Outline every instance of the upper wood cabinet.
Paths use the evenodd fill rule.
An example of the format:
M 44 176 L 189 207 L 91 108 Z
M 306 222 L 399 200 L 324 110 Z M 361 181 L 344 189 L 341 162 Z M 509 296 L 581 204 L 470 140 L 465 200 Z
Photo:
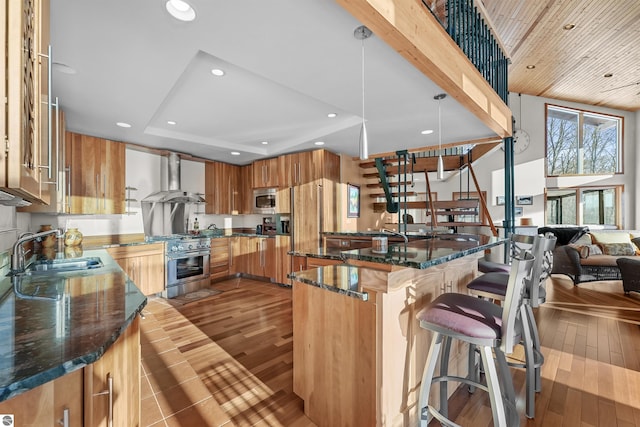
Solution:
M 280 187 L 288 187 L 305 184 L 321 178 L 327 178 L 333 180 L 339 180 L 340 172 L 340 159 L 338 155 L 325 150 L 316 150 L 306 152 L 296 153 L 285 155 L 279 157 L 279 179 Z
M 212 214 L 234 214 L 247 213 L 242 198 L 246 192 L 243 187 L 243 181 L 241 175 L 241 167 L 221 162 L 210 161 L 205 163 L 205 198 L 206 204 L 205 213 Z
M 279 162 L 278 158 L 273 158 L 269 159 L 259 160 L 253 163 L 253 188 L 274 188 L 278 187 L 279 176 L 278 169 Z
M 0 111 L 6 155 L 0 157 L 0 186 L 3 190 L 36 203 L 48 203 L 48 193 L 42 194 L 43 177 L 48 178 L 48 169 L 44 175 L 42 169 L 53 165 L 43 162 L 43 158 L 48 162 L 49 143 L 48 122 L 42 122 L 48 114 L 48 78 L 50 71 L 49 61 L 47 57 L 49 42 L 49 0 L 32 0 L 16 1 L 2 0 L 2 12 L 0 16 L 2 27 L 0 38 L 5 49 L 5 53 L 0 60 L 3 71 L 6 71 L 6 83 L 0 91 L 2 101 Z
M 68 192 L 69 196 L 69 213 L 116 214 L 124 214 L 126 209 L 125 198 L 125 144 L 91 136 L 67 132 L 65 140 L 67 145 L 66 152 L 66 166 L 69 172 Z

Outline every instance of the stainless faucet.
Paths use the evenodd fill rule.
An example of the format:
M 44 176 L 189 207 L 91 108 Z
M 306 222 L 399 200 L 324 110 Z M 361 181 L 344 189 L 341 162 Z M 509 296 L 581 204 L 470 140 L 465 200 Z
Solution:
M 22 233 L 14 244 L 13 247 L 11 263 L 11 272 L 16 273 L 23 272 L 25 268 L 24 264 L 25 262 L 25 256 L 24 249 L 22 245 L 26 242 L 47 236 L 51 234 L 55 234 L 59 237 L 63 237 L 64 233 L 61 229 L 52 229 L 50 230 L 44 231 L 37 233 L 28 232 Z
M 398 232 L 389 229 L 381 228 L 381 232 L 390 234 L 402 237 L 404 240 L 406 245 L 408 242 L 408 238 L 405 234 Z

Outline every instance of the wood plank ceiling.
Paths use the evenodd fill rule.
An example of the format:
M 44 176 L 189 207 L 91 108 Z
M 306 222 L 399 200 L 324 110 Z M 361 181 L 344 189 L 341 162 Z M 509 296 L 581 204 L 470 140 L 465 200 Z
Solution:
M 509 70 L 509 90 L 513 92 L 632 111 L 640 110 L 640 0 L 572 0 L 568 1 L 548 0 L 481 0 L 491 23 L 499 37 L 511 62 Z M 563 29 L 567 25 L 575 25 L 573 29 Z M 603 77 L 610 73 L 612 77 Z M 526 68 L 533 65 L 533 69 Z

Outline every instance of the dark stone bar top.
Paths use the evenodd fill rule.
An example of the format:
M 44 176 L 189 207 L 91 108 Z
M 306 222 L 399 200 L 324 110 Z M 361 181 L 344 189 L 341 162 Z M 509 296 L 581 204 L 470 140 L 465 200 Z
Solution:
M 27 274 L 9 277 L 3 275 L 0 279 L 0 402 L 97 361 L 129 325 L 146 304 L 146 298 L 105 250 L 83 250 L 83 257 L 99 257 L 104 265 L 98 268 L 71 272 L 43 273 Z
M 394 265 L 420 269 L 424 269 L 482 251 L 505 242 L 504 238 L 483 235 L 461 234 L 438 234 L 428 238 L 403 243 L 389 244 L 387 252 L 377 253 L 371 248 L 354 249 L 341 252 L 343 258 L 347 260 L 351 259 L 355 260 Z
M 304 271 L 291 273 L 289 277 L 300 282 L 332 291 L 366 301 L 368 300 L 369 296 L 367 292 L 363 288 L 360 281 L 360 267 L 343 264 L 343 265 L 326 266 Z

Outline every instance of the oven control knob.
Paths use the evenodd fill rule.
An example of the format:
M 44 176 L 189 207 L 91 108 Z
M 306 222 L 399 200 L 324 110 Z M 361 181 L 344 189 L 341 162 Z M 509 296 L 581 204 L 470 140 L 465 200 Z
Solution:
M 191 244 L 189 244 L 188 248 L 189 250 L 193 249 L 193 245 Z
M 170 251 L 173 252 L 177 251 L 178 249 L 179 248 L 175 245 L 173 245 L 172 247 L 171 245 Z
M 177 246 L 178 251 L 180 251 L 184 250 L 183 246 L 180 244 Z

